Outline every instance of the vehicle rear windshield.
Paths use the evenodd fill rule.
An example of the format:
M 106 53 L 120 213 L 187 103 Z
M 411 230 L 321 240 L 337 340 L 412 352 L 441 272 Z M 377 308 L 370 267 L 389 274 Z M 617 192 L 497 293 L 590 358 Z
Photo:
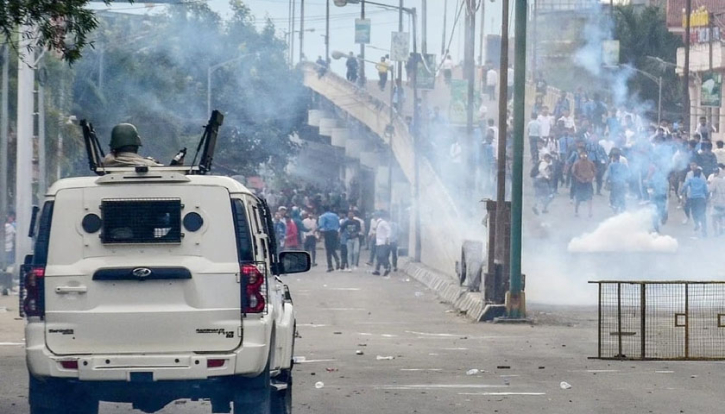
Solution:
M 244 203 L 238 199 L 234 199 L 232 202 L 232 210 L 234 217 L 234 223 L 237 242 L 238 254 L 239 262 L 250 262 L 254 260 L 253 242 L 251 234 L 251 231 L 245 210 Z
M 48 200 L 44 205 L 40 218 L 38 227 L 33 259 L 33 264 L 37 266 L 45 266 L 47 263 L 52 219 L 54 208 L 54 202 Z
M 177 198 L 146 198 L 144 199 L 104 199 L 101 204 L 103 225 L 101 236 L 102 242 L 111 244 L 120 243 L 148 244 L 163 243 L 181 243 L 181 200 Z

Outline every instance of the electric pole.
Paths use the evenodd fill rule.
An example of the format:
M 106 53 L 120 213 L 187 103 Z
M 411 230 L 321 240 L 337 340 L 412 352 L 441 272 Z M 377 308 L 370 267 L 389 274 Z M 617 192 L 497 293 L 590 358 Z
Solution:
M 37 104 L 38 108 L 37 114 L 38 136 L 38 179 L 37 198 L 39 201 L 43 199 L 46 189 L 46 167 L 47 165 L 46 150 L 45 117 L 45 94 L 46 72 L 44 68 L 39 68 L 38 73 Z
M 330 47 L 329 43 L 330 37 L 330 0 L 326 0 L 326 26 L 325 39 L 326 59 L 325 61 L 327 65 L 327 69 L 329 70 L 330 62 Z
M 403 16 L 404 4 L 404 0 L 399 0 L 399 14 L 398 31 L 402 33 L 404 29 L 403 28 Z M 397 65 L 397 78 L 401 83 L 402 85 L 402 66 L 400 62 L 398 62 Z M 414 105 L 417 105 L 417 102 L 413 102 Z M 393 87 L 391 84 L 391 88 Z
M 294 65 L 294 55 L 295 57 L 294 48 L 295 41 L 294 36 L 295 32 L 296 6 L 296 0 L 292 0 L 292 6 L 291 25 L 291 29 L 289 38 L 290 56 L 290 65 Z
M 480 66 L 483 66 L 485 63 L 484 46 L 485 48 L 485 34 L 484 30 L 485 12 L 485 0 L 481 0 L 480 3 L 481 14 L 480 19 L 480 33 L 479 48 L 479 52 Z
M 305 33 L 304 24 L 304 6 L 305 0 L 300 0 L 300 23 L 299 46 L 299 60 L 301 63 L 304 59 L 304 31 Z
M 2 75 L 0 96 L 0 195 L 0 221 L 5 222 L 7 216 L 8 204 L 8 136 L 9 120 L 8 107 L 9 101 L 8 97 L 9 75 L 9 41 L 2 48 Z M 4 224 L 0 228 L 0 240 L 5 241 Z
M 359 82 L 360 86 L 364 86 L 366 82 L 365 75 L 365 43 L 361 41 L 360 46 L 360 51 L 359 74 Z M 361 0 L 361 20 L 365 20 L 365 0 Z
M 502 0 L 502 7 L 501 52 L 500 60 L 499 93 L 499 119 L 498 126 L 499 130 L 497 154 L 497 197 L 495 223 L 495 252 L 494 259 L 497 264 L 500 264 L 503 271 L 506 260 L 504 257 L 506 234 L 506 220 L 508 213 L 505 202 L 506 190 L 506 152 L 507 118 L 507 82 L 509 43 L 509 0 Z
M 445 58 L 446 42 L 446 34 L 447 18 L 448 4 L 448 0 L 445 0 L 444 4 L 443 19 L 442 41 L 441 44 L 441 60 Z
M 713 46 L 714 26 L 714 22 L 715 14 L 711 12 L 708 15 L 708 30 L 709 52 L 709 71 L 712 77 L 713 71 Z M 708 122 L 711 127 L 713 124 L 713 113 L 714 111 L 712 107 L 708 107 Z
M 474 151 L 475 147 L 473 133 L 475 94 L 475 84 L 476 80 L 475 67 L 475 28 L 476 0 L 466 0 L 465 5 L 466 9 L 464 53 L 464 63 L 465 77 L 467 80 L 467 94 L 466 143 L 465 147 L 466 151 L 466 162 L 467 170 L 471 172 L 476 171 L 477 167 L 475 163 Z M 471 173 L 466 175 L 466 182 L 467 188 L 475 188 L 475 174 Z M 475 192 L 471 192 L 470 196 L 475 198 Z
M 34 53 L 27 51 L 31 41 L 30 37 L 21 35 L 18 47 L 17 105 L 16 166 L 16 177 L 15 208 L 17 223 L 17 230 L 15 242 L 16 250 L 15 263 L 23 263 L 24 256 L 30 253 L 32 247 L 28 232 L 31 220 L 32 201 L 33 193 L 32 189 L 33 169 L 32 161 L 33 157 L 33 151 L 34 75 L 35 70 L 32 66 L 35 60 Z M 31 27 L 24 25 L 19 27 L 22 34 L 28 33 L 32 31 Z
M 690 130 L 690 99 L 689 94 L 690 72 L 690 46 L 691 24 L 692 0 L 686 0 L 685 21 L 685 39 L 683 83 L 683 127 L 688 134 Z

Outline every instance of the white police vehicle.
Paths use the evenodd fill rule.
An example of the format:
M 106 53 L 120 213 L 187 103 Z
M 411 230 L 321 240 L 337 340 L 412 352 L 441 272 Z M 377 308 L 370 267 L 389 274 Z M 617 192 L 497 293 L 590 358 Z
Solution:
M 98 414 L 99 401 L 125 402 L 144 412 L 155 412 L 177 398 L 209 399 L 213 413 L 289 413 L 291 409 L 292 360 L 295 332 L 295 311 L 287 288 L 276 275 L 310 270 L 307 252 L 277 252 L 271 214 L 266 203 L 232 178 L 200 174 L 199 167 L 148 167 L 104 169 L 95 164 L 99 177 L 66 178 L 55 183 L 48 191 L 38 219 L 34 254 L 27 258 L 22 275 L 27 361 L 30 374 L 29 402 L 32 414 Z M 221 118 L 212 119 L 204 137 L 213 144 Z M 101 159 L 95 153 L 90 164 Z

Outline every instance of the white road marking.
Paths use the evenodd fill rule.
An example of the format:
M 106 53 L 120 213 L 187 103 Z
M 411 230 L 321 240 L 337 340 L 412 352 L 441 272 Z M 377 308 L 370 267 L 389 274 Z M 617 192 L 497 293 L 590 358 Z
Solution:
M 510 375 L 500 375 L 501 378 L 505 378 L 520 377 L 520 375 L 508 374 Z
M 416 372 L 419 371 L 442 371 L 442 369 L 431 369 L 413 368 L 408 369 L 402 368 L 404 369 L 400 369 L 400 371 Z
M 389 334 L 382 334 L 381 336 L 386 338 L 390 338 L 397 337 L 397 335 Z
M 327 288 L 327 290 L 338 291 L 360 291 L 363 289 L 359 288 Z
M 475 384 L 416 384 L 412 385 L 389 385 L 378 387 L 376 388 L 387 390 L 422 390 L 445 389 L 474 389 L 497 388 L 506 388 L 506 385 Z
M 407 333 L 424 336 L 443 337 L 459 337 L 463 335 L 452 334 L 438 333 L 428 333 L 412 331 L 404 331 Z
M 460 347 L 456 348 L 443 348 L 443 350 L 450 351 L 463 351 L 468 350 L 468 348 Z
M 655 371 L 655 373 L 662 374 L 672 374 L 675 372 L 673 371 L 661 370 L 659 371 Z
M 541 396 L 547 394 L 543 392 L 482 392 L 480 393 L 458 393 L 458 395 L 477 396 Z
M 299 327 L 313 327 L 311 328 L 325 327 L 329 325 L 321 324 L 315 324 L 309 323 L 311 324 L 298 324 Z
M 313 363 L 325 362 L 328 362 L 337 361 L 334 359 L 319 359 L 315 360 L 303 360 L 296 363 L 302 364 Z
M 0 346 L 24 346 L 25 344 L 26 343 L 12 342 L 0 342 Z

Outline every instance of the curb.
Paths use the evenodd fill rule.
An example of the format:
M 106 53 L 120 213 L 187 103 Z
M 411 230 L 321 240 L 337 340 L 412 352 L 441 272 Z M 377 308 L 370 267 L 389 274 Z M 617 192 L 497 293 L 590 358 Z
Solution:
M 469 292 L 463 287 L 459 286 L 457 281 L 446 275 L 429 268 L 420 263 L 414 263 L 408 260 L 401 268 L 403 272 L 429 288 L 435 292 L 437 296 L 447 303 L 452 305 L 458 311 L 464 314 L 470 319 L 477 322 L 482 321 L 487 311 L 484 301 L 480 292 Z

